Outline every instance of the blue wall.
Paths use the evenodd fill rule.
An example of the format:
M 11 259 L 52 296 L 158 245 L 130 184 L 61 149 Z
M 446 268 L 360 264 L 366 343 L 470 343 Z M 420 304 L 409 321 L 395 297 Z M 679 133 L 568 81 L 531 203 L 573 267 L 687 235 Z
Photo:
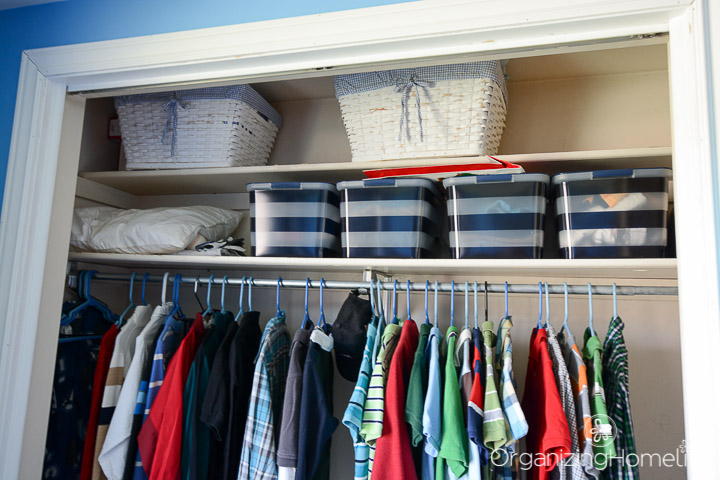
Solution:
M 320 0 L 310 1 L 288 0 L 265 1 L 225 0 L 202 1 L 194 0 L 125 0 L 121 1 L 99 0 L 70 0 L 62 2 L 0 11 L 0 208 L 4 189 L 21 55 L 23 50 L 171 32 L 251 22 L 404 2 L 409 0 Z

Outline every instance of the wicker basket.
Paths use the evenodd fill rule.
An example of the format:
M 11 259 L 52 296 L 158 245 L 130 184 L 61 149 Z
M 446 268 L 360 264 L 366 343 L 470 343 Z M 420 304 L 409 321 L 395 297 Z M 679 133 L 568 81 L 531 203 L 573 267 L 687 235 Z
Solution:
M 395 70 L 335 76 L 335 86 L 352 152 L 352 161 L 365 161 L 428 157 L 490 155 L 497 153 L 504 126 L 507 107 L 507 94 L 500 61 L 482 62 Z
M 164 169 L 263 165 L 267 163 L 277 133 L 283 119 L 260 95 L 246 84 L 227 87 L 217 87 L 194 90 L 115 97 L 115 103 L 118 114 L 128 169 Z

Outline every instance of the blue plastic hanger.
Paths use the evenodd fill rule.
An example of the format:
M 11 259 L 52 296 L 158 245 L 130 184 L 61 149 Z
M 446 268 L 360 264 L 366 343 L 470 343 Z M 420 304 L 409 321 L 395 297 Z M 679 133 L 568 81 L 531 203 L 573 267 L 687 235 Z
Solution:
M 121 326 L 124 319 L 130 310 L 136 306 L 133 299 L 133 293 L 134 281 L 137 274 L 136 272 L 132 272 L 131 279 L 129 291 L 129 297 L 130 303 L 120 316 L 116 324 L 119 328 Z
M 310 278 L 306 278 L 305 295 L 305 312 L 303 320 L 301 325 L 301 329 L 305 329 L 307 324 L 310 319 L 308 307 L 308 299 L 310 282 Z M 374 305 L 372 297 L 372 290 L 371 292 L 370 298 L 371 300 L 371 304 L 373 307 L 374 312 Z
M 378 309 L 379 317 L 381 319 L 381 323 L 385 321 L 383 308 L 382 305 L 381 285 L 381 281 L 379 279 L 376 283 L 376 288 L 377 294 L 376 301 L 375 303 Z
M 504 283 L 505 304 L 505 318 L 510 318 L 509 315 L 509 294 L 508 283 L 506 280 Z
M 451 283 L 451 311 L 450 326 L 453 327 L 454 325 L 454 300 L 455 286 L 455 282 L 454 279 Z
M 407 309 L 407 317 L 409 320 L 412 319 L 411 315 L 410 294 L 410 282 L 408 279 L 406 289 Z
M 145 273 L 143 276 L 142 285 L 142 291 L 141 302 L 143 306 L 147 305 L 145 297 L 146 287 L 146 282 L 149 276 L 149 273 Z
M 182 277 L 181 274 L 176 274 L 173 281 L 173 294 L 172 299 L 173 307 L 167 317 L 175 316 L 177 318 L 184 319 L 185 316 L 181 308 L 180 303 L 179 294 L 181 281 Z
M 375 290 L 374 281 L 371 277 L 370 282 L 370 286 L 368 290 L 369 296 L 369 300 L 371 305 L 371 309 L 373 317 L 378 317 L 377 310 L 375 303 Z
M 318 326 L 323 328 L 326 334 L 327 332 L 327 324 L 325 319 L 324 308 L 324 299 L 323 295 L 325 282 L 324 278 L 321 278 L 320 283 L 320 313 L 318 322 Z
M 280 289 L 282 282 L 282 278 L 278 276 L 276 291 L 276 310 L 277 308 L 276 316 L 280 316 L 285 314 L 284 313 L 280 307 Z
M 465 323 L 464 328 L 467 329 L 469 328 L 469 306 L 468 308 L 469 302 L 469 284 L 466 280 L 465 283 Z
M 251 275 L 248 279 L 248 308 L 251 313 L 253 311 L 252 302 L 252 291 L 254 278 Z
M 215 277 L 214 275 L 210 275 L 208 282 L 207 291 L 206 304 L 207 302 L 207 308 L 204 313 L 203 311 L 203 316 L 205 316 L 209 315 L 213 313 L 213 309 L 211 303 L 211 290 Z
M 617 288 L 615 283 L 612 284 L 613 304 L 613 319 L 614 319 L 618 318 L 617 307 Z
M 434 285 L 434 327 L 437 328 L 438 324 L 438 291 L 439 285 L 437 280 L 435 280 Z
M 236 323 L 244 313 L 243 306 L 244 289 L 245 285 L 246 278 L 244 275 L 241 280 L 241 283 L 239 297 L 239 305 L 238 312 L 235 318 Z M 306 309 L 307 311 L 307 306 Z
M 569 332 L 568 319 L 569 315 L 568 302 L 568 287 L 566 282 L 563 282 L 564 294 L 564 302 L 565 312 L 563 326 L 561 330 L 565 330 Z
M 428 292 L 430 283 L 427 279 L 426 281 L 425 288 L 425 324 L 430 324 L 430 321 L 428 311 Z
M 225 314 L 226 313 L 225 302 L 225 295 L 226 287 L 228 283 L 228 276 L 224 276 L 223 279 L 221 291 L 221 313 Z
M 543 329 L 542 318 L 542 309 L 543 291 L 543 287 L 542 282 L 539 282 L 539 315 L 537 325 L 537 329 L 539 330 Z
M 111 312 L 108 306 L 91 296 L 91 282 L 92 278 L 97 271 L 87 271 L 83 277 L 83 295 L 84 301 L 69 311 L 65 316 L 61 317 L 61 325 L 67 325 L 73 322 L 81 312 L 88 308 L 92 307 L 96 309 L 101 313 L 103 318 L 107 321 L 114 323 L 118 321 L 118 316 Z
M 593 322 L 593 315 L 592 292 L 592 287 L 590 282 L 588 282 L 588 289 L 589 311 L 589 326 L 590 332 L 592 336 L 595 336 L 595 334 Z
M 547 327 L 549 323 L 550 310 L 549 301 L 549 290 L 547 282 L 544 283 L 545 295 L 545 326 Z
M 474 283 L 474 328 L 478 330 L 478 302 L 477 298 L 478 294 L 478 285 L 476 280 Z
M 393 324 L 397 324 L 399 319 L 398 320 L 397 313 L 396 305 L 397 295 L 397 286 L 398 282 L 399 281 L 395 280 L 393 286 L 393 300 L 392 305 L 393 315 L 392 322 Z

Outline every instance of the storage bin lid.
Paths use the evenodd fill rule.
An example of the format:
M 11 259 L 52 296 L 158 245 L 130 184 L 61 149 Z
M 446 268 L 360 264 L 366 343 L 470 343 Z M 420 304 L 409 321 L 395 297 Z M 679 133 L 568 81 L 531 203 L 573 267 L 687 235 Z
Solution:
M 451 177 L 443 180 L 443 185 L 445 188 L 453 186 L 466 185 L 485 183 L 507 183 L 530 182 L 540 182 L 548 184 L 550 180 L 550 176 L 543 174 L 529 174 L 522 173 L 518 174 L 498 174 L 476 175 Z
M 323 182 L 267 182 L 263 183 L 251 183 L 247 184 L 247 188 L 248 192 L 258 191 L 279 190 L 327 190 L 336 193 L 338 192 L 334 184 Z
M 229 86 L 202 88 L 198 89 L 164 92 L 119 96 L 115 97 L 115 104 L 119 106 L 143 103 L 166 103 L 175 99 L 182 108 L 182 102 L 196 100 L 208 100 L 231 99 L 240 101 L 252 107 L 267 119 L 273 122 L 278 128 L 282 126 L 282 117 L 266 100 L 249 85 L 242 84 Z
M 420 178 L 383 178 L 379 179 L 368 179 L 353 181 L 344 181 L 337 183 L 337 190 L 358 189 L 384 187 L 406 187 L 425 188 L 430 190 L 436 195 L 440 196 L 439 190 L 431 180 Z
M 558 174 L 552 177 L 552 185 L 554 186 L 560 183 L 589 180 L 597 180 L 623 178 L 641 178 L 656 177 L 669 178 L 673 175 L 671 169 L 667 168 L 644 168 L 642 169 L 627 169 L 605 170 Z

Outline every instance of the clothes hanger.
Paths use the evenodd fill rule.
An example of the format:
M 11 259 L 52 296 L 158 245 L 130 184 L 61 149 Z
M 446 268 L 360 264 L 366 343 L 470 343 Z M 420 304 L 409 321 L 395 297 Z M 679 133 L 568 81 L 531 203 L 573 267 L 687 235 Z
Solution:
M 325 319 L 324 308 L 324 301 L 323 294 L 325 281 L 324 278 L 321 278 L 320 283 L 320 313 L 318 322 L 318 326 L 323 328 L 323 332 L 327 333 L 327 323 Z
M 133 272 L 131 276 L 130 286 L 129 293 L 129 299 L 130 303 L 120 316 L 116 324 L 118 328 L 121 326 L 125 317 L 130 310 L 136 306 L 133 299 L 133 293 L 134 281 L 137 274 L 136 272 Z
M 454 298 L 455 286 L 455 282 L 454 279 L 451 283 L 451 311 L 450 326 L 453 327 L 454 325 Z
M 588 282 L 588 288 L 589 310 L 589 329 L 592 336 L 595 336 L 595 334 L 593 322 L 593 314 L 592 293 L 592 289 L 591 284 L 592 283 Z
M 542 329 L 543 329 L 542 320 L 542 309 L 543 291 L 543 287 L 542 282 L 539 282 L 539 315 L 537 325 L 537 329 L 538 331 Z
M 381 322 L 385 322 L 384 313 L 382 305 L 381 286 L 381 282 L 382 281 L 378 280 L 375 285 L 376 287 L 377 295 L 375 303 L 378 309 L 379 317 L 381 321 Z
M 67 325 L 73 322 L 81 312 L 88 308 L 92 307 L 98 310 L 106 321 L 113 323 L 117 322 L 118 316 L 111 312 L 108 306 L 91 296 L 91 282 L 92 278 L 97 271 L 93 270 L 85 272 L 83 284 L 84 301 L 69 311 L 65 316 L 61 317 L 61 325 Z
M 142 287 L 142 292 L 141 301 L 143 306 L 147 305 L 145 297 L 146 287 L 146 283 L 148 276 L 149 278 L 149 273 L 145 273 L 143 276 Z
M 474 328 L 478 330 L 478 303 L 477 299 L 478 293 L 478 285 L 476 280 L 474 283 Z
M 180 301 L 179 296 L 180 286 L 182 277 L 181 274 L 176 274 L 173 281 L 173 294 L 172 298 L 173 308 L 167 317 L 175 317 L 179 319 L 184 319 L 186 318 L 180 306 Z
M 223 279 L 221 291 L 221 313 L 224 314 L 226 313 L 225 302 L 225 296 L 226 286 L 228 282 L 228 276 L 224 276 Z
M 511 318 L 509 315 L 509 295 L 508 282 L 506 281 L 504 282 L 505 308 L 505 313 L 504 317 L 507 318 Z
M 213 309 L 211 303 L 211 290 L 213 282 L 214 282 L 215 276 L 211 274 L 208 281 L 207 292 L 206 302 L 207 304 L 207 309 L 203 312 L 203 316 L 205 316 L 213 314 Z
M 563 282 L 564 294 L 564 305 L 565 309 L 564 322 L 561 331 L 565 330 L 565 331 L 569 332 L 568 319 L 569 315 L 568 302 L 568 287 L 566 282 Z
M 428 311 L 428 291 L 430 283 L 427 279 L 426 281 L 425 288 L 425 324 L 430 324 L 430 321 Z
M 437 328 L 438 326 L 438 291 L 439 285 L 437 280 L 435 280 L 434 285 L 434 327 Z
M 614 319 L 618 318 L 617 307 L 617 288 L 615 283 L 612 284 L 613 305 L 613 319 Z
M 254 278 L 251 275 L 248 279 L 248 307 L 250 312 L 254 311 L 253 310 L 252 305 L 252 290 Z
M 549 304 L 549 291 L 547 282 L 544 283 L 545 295 L 545 325 L 546 329 L 549 324 L 550 309 Z
M 485 322 L 489 321 L 488 308 L 489 307 L 488 303 L 488 286 L 487 281 L 485 281 L 484 286 L 485 306 Z
M 465 322 L 464 329 L 468 329 L 469 327 L 469 309 L 468 305 L 469 293 L 469 285 L 467 281 L 465 281 Z
M 301 325 L 301 329 L 306 329 L 307 323 L 310 319 L 308 307 L 308 300 L 310 281 L 310 277 L 306 278 L 305 295 L 305 312 L 303 320 Z M 372 307 L 374 312 L 374 304 L 372 290 L 370 297 Z M 372 280 L 371 282 L 371 290 L 372 288 Z
M 243 304 L 244 290 L 246 277 L 244 275 L 241 280 L 239 299 L 239 303 L 238 312 L 235 318 L 235 322 L 238 322 L 240 318 L 244 313 L 243 308 Z M 307 301 L 306 303 L 306 313 L 307 311 Z M 307 299 L 307 294 L 306 297 Z
M 198 292 L 198 288 L 200 280 L 199 274 L 195 279 L 194 286 L 194 296 L 198 303 L 200 307 L 200 311 L 204 311 L 206 309 L 205 308 L 200 299 L 197 292 Z
M 398 320 L 396 307 L 397 293 L 397 286 L 398 282 L 399 281 L 395 280 L 393 286 L 393 299 L 392 306 L 393 314 L 392 323 L 394 324 L 398 324 Z
M 161 294 L 161 300 L 162 304 L 165 304 L 166 302 L 167 284 L 169 276 L 169 272 L 165 272 L 163 276 L 163 280 Z
M 410 294 L 410 280 L 408 280 L 407 283 L 406 291 L 407 307 L 407 315 L 408 321 L 412 319 L 411 315 Z
M 276 291 L 276 310 L 277 308 L 276 316 L 279 317 L 284 314 L 280 307 L 280 289 L 282 282 L 282 278 L 278 276 Z

